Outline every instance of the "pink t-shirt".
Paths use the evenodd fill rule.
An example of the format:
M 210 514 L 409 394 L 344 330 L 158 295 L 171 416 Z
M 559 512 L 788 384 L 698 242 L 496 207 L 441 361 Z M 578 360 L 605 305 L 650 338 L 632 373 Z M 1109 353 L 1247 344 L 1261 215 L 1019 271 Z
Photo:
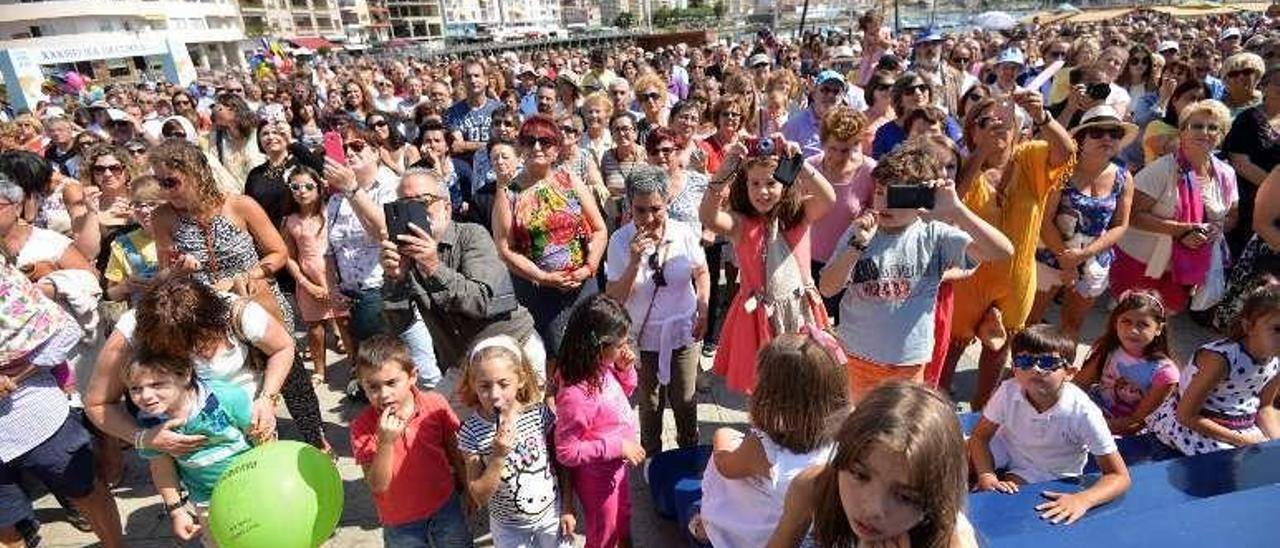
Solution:
M 556 396 L 556 420 L 555 437 L 557 461 L 570 467 L 622 458 L 622 441 L 637 439 L 638 427 L 632 415 L 628 397 L 637 385 L 637 374 L 634 367 L 618 372 L 614 367 L 605 365 L 599 389 L 590 386 L 585 382 L 562 387 Z
M 863 209 L 871 205 L 874 184 L 871 173 L 877 163 L 869 157 L 864 157 L 861 166 L 846 180 L 830 180 L 836 194 L 836 199 L 830 211 L 811 225 L 811 255 L 815 261 L 828 261 L 837 244 L 838 239 L 848 228 L 851 221 L 861 213 Z M 820 153 L 806 160 L 816 168 L 820 168 L 824 153 Z
M 1169 385 L 1176 385 L 1179 381 L 1179 371 L 1175 363 L 1167 358 L 1156 358 L 1134 357 L 1120 347 L 1110 354 L 1103 368 L 1096 392 L 1097 402 L 1108 418 L 1126 417 L 1132 415 L 1142 400 L 1152 388 Z

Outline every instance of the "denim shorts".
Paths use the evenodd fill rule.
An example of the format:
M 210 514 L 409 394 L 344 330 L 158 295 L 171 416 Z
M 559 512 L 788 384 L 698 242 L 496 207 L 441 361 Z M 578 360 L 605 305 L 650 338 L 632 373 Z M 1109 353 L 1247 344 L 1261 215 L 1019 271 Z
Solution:
M 384 526 L 383 531 L 384 546 L 402 548 L 472 548 L 473 538 L 462 510 L 459 495 L 454 493 L 446 504 L 434 514 L 422 520 L 394 526 Z
M 69 499 L 79 499 L 92 494 L 95 484 L 95 467 L 90 434 L 80 421 L 81 414 L 71 412 L 60 428 L 48 439 L 26 453 L 6 463 L 0 463 L 0 527 L 8 527 L 32 515 L 32 504 L 19 485 L 19 476 L 25 472 L 38 479 L 54 494 Z

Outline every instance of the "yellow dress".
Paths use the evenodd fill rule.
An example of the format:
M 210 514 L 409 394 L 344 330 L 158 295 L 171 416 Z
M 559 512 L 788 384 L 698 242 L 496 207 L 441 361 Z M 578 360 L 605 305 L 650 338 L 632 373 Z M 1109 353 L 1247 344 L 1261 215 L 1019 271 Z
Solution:
M 1074 169 L 1074 156 L 1058 166 L 1049 166 L 1049 146 L 1046 141 L 1038 140 L 1018 144 L 1013 151 L 1010 178 L 1002 190 L 997 191 L 984 175 L 968 189 L 962 199 L 966 206 L 1004 233 L 1013 244 L 1014 254 L 1010 260 L 984 262 L 971 277 L 954 283 L 955 301 L 952 324 L 952 340 L 967 341 L 974 339 L 976 328 L 987 309 L 994 305 L 1002 312 L 1004 327 L 1012 332 L 1022 328 L 1034 302 L 1036 287 L 1034 255 L 1037 247 L 1045 202 L 1050 191 L 1061 186 Z

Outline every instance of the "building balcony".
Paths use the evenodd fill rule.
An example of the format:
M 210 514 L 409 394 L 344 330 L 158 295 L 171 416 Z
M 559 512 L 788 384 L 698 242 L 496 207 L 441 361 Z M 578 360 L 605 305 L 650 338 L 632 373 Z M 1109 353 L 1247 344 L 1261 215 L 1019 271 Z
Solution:
M 115 1 L 87 0 L 68 0 L 21 3 L 5 0 L 0 3 L 0 23 L 7 23 L 77 17 L 133 17 L 162 20 L 167 19 L 169 13 L 181 13 L 188 17 L 239 17 L 239 9 L 235 3 L 195 3 L 175 1 L 165 1 L 121 0 Z

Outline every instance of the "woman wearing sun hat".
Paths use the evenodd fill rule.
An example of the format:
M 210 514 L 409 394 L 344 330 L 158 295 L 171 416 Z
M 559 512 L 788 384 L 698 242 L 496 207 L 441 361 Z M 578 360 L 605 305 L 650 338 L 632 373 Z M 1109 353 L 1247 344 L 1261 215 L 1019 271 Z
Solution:
M 1056 294 L 1062 290 L 1061 328 L 1071 337 L 1079 334 L 1081 324 L 1094 299 L 1106 290 L 1113 256 L 1112 248 L 1126 231 L 1133 194 L 1132 178 L 1115 157 L 1134 140 L 1139 132 L 1136 125 L 1123 121 L 1113 107 L 1101 104 L 1089 110 L 1083 115 L 1081 124 L 1070 130 L 1078 149 L 1077 162 L 1068 180 L 1061 188 L 1052 190 L 1047 197 L 1044 209 L 1050 220 L 1040 232 L 1041 241 L 1036 253 L 1037 292 L 1028 323 L 1038 323 Z

